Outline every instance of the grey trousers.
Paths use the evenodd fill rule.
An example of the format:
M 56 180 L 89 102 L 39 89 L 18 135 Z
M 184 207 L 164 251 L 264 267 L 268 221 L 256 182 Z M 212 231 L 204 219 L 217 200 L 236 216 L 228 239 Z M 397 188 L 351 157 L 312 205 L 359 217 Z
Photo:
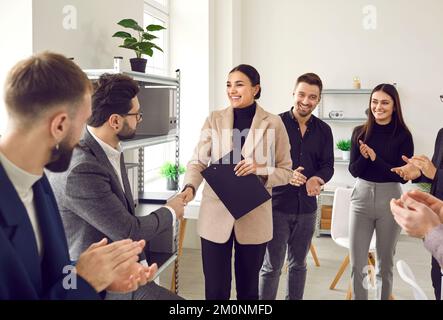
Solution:
M 285 259 L 286 251 L 288 252 L 288 274 L 286 290 L 286 300 L 302 300 L 304 291 L 307 270 L 306 263 L 306 257 L 309 251 L 313 234 L 315 229 L 316 213 L 300 214 L 286 214 L 275 211 L 273 213 L 273 239 L 267 245 L 263 266 L 260 272 L 259 285 L 259 300 L 275 300 L 277 293 L 281 271 Z
M 370 243 L 374 230 L 376 234 L 376 245 L 377 261 L 376 276 L 377 296 L 384 300 L 388 300 L 392 292 L 393 278 L 393 272 L 395 249 L 401 229 L 395 221 L 391 212 L 389 203 L 392 198 L 398 199 L 401 195 L 402 191 L 399 183 L 379 183 L 369 182 L 358 178 L 351 197 L 351 206 L 349 226 L 350 238 L 350 249 L 351 275 L 353 291 L 353 298 L 357 300 L 367 300 L 368 296 L 366 272 L 368 268 L 368 252 Z

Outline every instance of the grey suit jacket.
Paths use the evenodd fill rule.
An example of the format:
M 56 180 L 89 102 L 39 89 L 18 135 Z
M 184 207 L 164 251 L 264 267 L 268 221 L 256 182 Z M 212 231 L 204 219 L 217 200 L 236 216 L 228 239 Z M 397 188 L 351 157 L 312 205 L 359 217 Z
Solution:
M 131 196 L 126 197 L 115 171 L 103 150 L 87 130 L 78 147 L 75 148 L 69 169 L 65 172 L 56 174 L 49 173 L 48 177 L 54 191 L 61 214 L 69 246 L 70 255 L 72 260 L 77 260 L 80 254 L 92 244 L 106 237 L 112 241 L 128 238 L 135 240 L 145 239 L 147 242 L 160 233 L 172 227 L 172 216 L 169 210 L 163 207 L 145 216 L 138 217 L 134 216 L 134 204 Z M 144 259 L 144 255 L 140 258 Z

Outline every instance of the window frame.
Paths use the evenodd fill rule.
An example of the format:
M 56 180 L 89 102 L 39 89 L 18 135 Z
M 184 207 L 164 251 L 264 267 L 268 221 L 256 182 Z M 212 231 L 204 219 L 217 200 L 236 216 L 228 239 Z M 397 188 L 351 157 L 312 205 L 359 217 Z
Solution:
M 144 8 L 143 17 L 146 14 L 150 15 L 156 19 L 160 20 L 164 22 L 166 29 L 162 32 L 164 32 L 164 43 L 162 48 L 164 56 L 164 67 L 162 68 L 150 67 L 148 64 L 147 68 L 153 68 L 154 70 L 158 70 L 160 75 L 168 76 L 170 71 L 170 56 L 169 52 L 170 44 L 170 28 L 169 0 L 165 0 L 167 5 L 165 6 L 154 0 L 144 0 Z M 144 20 L 143 25 L 145 26 L 146 22 Z

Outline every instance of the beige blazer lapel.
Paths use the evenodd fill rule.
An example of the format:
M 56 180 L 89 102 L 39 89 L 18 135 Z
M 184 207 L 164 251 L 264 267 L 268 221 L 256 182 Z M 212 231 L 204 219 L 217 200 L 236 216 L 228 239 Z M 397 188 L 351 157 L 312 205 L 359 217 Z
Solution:
M 215 121 L 216 123 L 216 129 L 212 136 L 212 161 L 216 161 L 232 151 L 233 147 L 233 126 L 234 118 L 233 111 L 232 107 L 229 107 L 222 112 L 221 112 Z
M 257 104 L 256 113 L 253 119 L 249 133 L 242 149 L 242 154 L 244 158 L 249 158 L 253 157 L 255 151 L 257 146 L 263 139 L 266 132 L 267 127 L 269 126 L 269 122 L 266 120 L 267 116 L 266 112 Z

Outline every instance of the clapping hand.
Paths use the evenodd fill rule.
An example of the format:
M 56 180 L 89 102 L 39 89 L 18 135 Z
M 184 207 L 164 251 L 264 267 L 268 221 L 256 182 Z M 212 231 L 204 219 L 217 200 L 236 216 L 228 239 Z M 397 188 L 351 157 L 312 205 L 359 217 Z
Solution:
M 361 155 L 366 159 L 370 158 L 371 161 L 375 161 L 376 157 L 376 155 L 375 151 L 366 144 L 361 140 L 359 140 L 360 147 L 359 147 Z
M 402 200 L 406 200 L 405 196 L 406 197 L 410 198 L 427 206 L 435 212 L 439 217 L 441 223 L 443 223 L 443 201 L 428 193 L 423 192 L 419 190 L 411 190 L 406 193 L 402 196 Z
M 441 223 L 438 216 L 431 208 L 424 204 L 415 200 L 406 193 L 399 200 L 392 199 L 390 203 L 391 210 L 395 220 L 403 229 L 408 234 L 413 237 L 424 238 L 430 231 Z
M 293 175 L 291 181 L 290 179 L 290 184 L 294 186 L 299 187 L 305 184 L 307 180 L 306 176 L 305 176 L 301 173 L 304 169 L 303 167 L 299 166 L 298 168 L 293 171 Z
M 137 262 L 131 265 L 126 271 L 126 273 L 122 274 L 117 278 L 114 281 L 110 286 L 106 288 L 108 290 L 106 291 L 124 293 L 135 291 L 135 290 L 153 280 L 158 270 L 158 266 L 154 263 L 150 266 Z M 141 242 L 145 243 L 143 239 Z
M 403 154 L 402 158 L 406 165 L 399 167 L 392 168 L 391 171 L 397 174 L 406 181 L 413 180 L 418 178 L 421 176 L 421 172 L 419 168 L 405 156 Z
M 436 172 L 436 168 L 432 162 L 429 158 L 423 155 L 419 156 L 413 156 L 410 160 L 409 158 L 409 163 L 413 164 L 416 168 L 417 168 L 428 178 L 433 180 L 435 178 Z
M 322 185 L 326 184 L 322 181 L 324 180 L 316 176 L 312 176 L 314 177 L 309 178 L 306 184 L 307 195 L 311 197 L 312 197 L 320 195 Z

